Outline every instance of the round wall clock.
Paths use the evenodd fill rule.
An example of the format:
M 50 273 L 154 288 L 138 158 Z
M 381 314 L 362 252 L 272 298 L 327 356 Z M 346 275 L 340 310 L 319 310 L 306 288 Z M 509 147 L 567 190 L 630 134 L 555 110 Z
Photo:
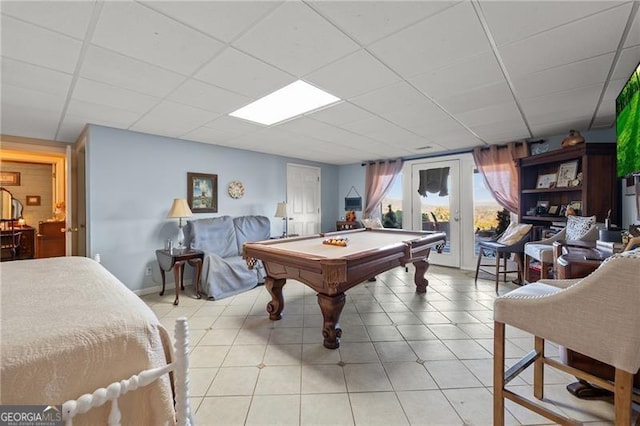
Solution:
M 229 183 L 228 188 L 228 193 L 231 198 L 238 199 L 242 197 L 243 197 L 245 189 L 241 181 L 233 181 Z

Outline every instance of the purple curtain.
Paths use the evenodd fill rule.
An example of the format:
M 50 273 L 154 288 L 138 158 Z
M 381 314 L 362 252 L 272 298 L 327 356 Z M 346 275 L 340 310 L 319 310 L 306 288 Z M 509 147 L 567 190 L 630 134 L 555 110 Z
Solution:
M 402 169 L 402 160 L 398 159 L 373 162 L 365 164 L 365 187 L 366 205 L 362 217 L 367 218 L 371 217 L 375 212 L 387 192 L 390 188 L 393 182 Z
M 498 203 L 509 211 L 517 214 L 519 209 L 519 176 L 516 159 L 530 155 L 529 146 L 526 142 L 511 142 L 506 145 L 492 145 L 488 147 L 476 147 L 473 151 L 473 156 L 477 167 L 484 179 L 486 186 L 491 192 Z

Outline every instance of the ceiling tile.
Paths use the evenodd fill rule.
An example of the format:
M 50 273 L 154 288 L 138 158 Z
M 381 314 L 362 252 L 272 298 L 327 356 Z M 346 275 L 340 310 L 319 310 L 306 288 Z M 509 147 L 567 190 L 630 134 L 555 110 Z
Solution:
M 532 128 L 536 124 L 561 121 L 562 117 L 567 121 L 578 118 L 592 115 L 595 111 L 598 100 L 602 91 L 602 85 L 594 85 L 573 90 L 569 92 L 556 93 L 535 98 L 522 100 L 521 105 Z
M 428 108 L 431 103 L 424 95 L 405 82 L 399 82 L 354 98 L 350 100 L 355 105 L 365 109 L 374 113 L 384 113 L 384 112 L 410 108 L 418 109 L 424 107 Z
M 312 83 L 334 95 L 342 99 L 347 99 L 383 87 L 400 80 L 398 76 L 368 53 L 365 51 L 361 50 L 350 55 L 304 77 L 306 81 Z
M 372 2 L 366 7 L 362 7 L 362 1 L 323 1 L 312 3 L 312 7 L 329 19 L 345 32 L 360 42 L 365 45 L 395 32 L 450 7 L 456 3 L 452 1 L 439 1 L 435 2 L 423 1 L 378 1 Z
M 60 116 L 66 100 L 66 93 L 49 93 L 25 88 L 17 86 L 3 84 L 1 100 L 3 114 L 9 108 L 13 106 L 21 106 L 25 108 L 32 106 L 36 106 L 41 110 L 56 112 Z
M 177 88 L 169 97 L 171 100 L 195 107 L 205 110 L 221 113 L 229 113 L 251 102 L 251 98 L 246 97 L 193 79 L 190 79 Z
M 167 69 L 187 75 L 193 73 L 223 48 L 223 44 L 160 14 L 140 4 L 131 2 L 105 2 L 92 41 L 95 45 L 101 46 Z M 118 31 L 112 30 L 118 27 Z
M 296 80 L 294 77 L 244 53 L 232 48 L 228 48 L 195 74 L 195 78 L 222 88 L 257 99 L 289 84 Z
M 474 56 L 490 50 L 489 44 L 471 3 L 465 2 L 450 8 L 437 15 L 370 45 L 370 49 L 376 56 L 402 75 L 407 78 L 457 62 L 462 58 Z
M 157 97 L 163 97 L 176 88 L 186 78 L 181 75 L 122 55 L 96 46 L 90 46 L 87 50 L 80 72 L 81 76 L 94 80 Z
M 221 116 L 205 124 L 205 126 L 214 129 L 236 135 L 236 136 L 258 132 L 259 131 L 265 129 L 265 126 L 257 124 L 241 119 L 222 114 Z
M 285 2 L 276 11 L 260 22 L 232 44 L 234 46 L 279 68 L 288 70 L 297 76 L 302 76 L 330 62 L 358 49 L 358 45 L 321 17 L 305 4 L 301 2 Z
M 144 4 L 188 25 L 225 42 L 229 42 L 246 30 L 266 14 L 279 5 L 282 1 L 217 1 L 143 1 Z
M 95 3 L 88 1 L 2 1 L 2 14 L 9 15 L 45 28 L 59 32 L 73 37 L 82 40 L 86 34 L 87 28 L 91 18 Z
M 468 131 L 458 130 L 458 131 L 447 133 L 449 134 L 439 136 L 434 138 L 434 150 L 439 146 L 443 147 L 445 151 L 448 150 L 457 150 L 467 148 L 471 148 L 477 146 L 484 145 L 484 143 Z M 428 151 L 430 154 L 433 150 Z
M 169 101 L 164 101 L 130 127 L 132 130 L 174 137 L 178 137 L 196 129 L 215 118 L 217 114 L 211 112 Z
M 487 1 L 483 0 L 479 3 L 483 11 L 492 36 L 498 45 L 502 45 L 527 38 L 540 33 L 616 6 L 623 2 L 605 1 L 550 1 L 546 2 L 534 1 Z
M 604 84 L 612 63 L 614 54 L 612 53 L 581 61 L 575 62 L 570 64 L 514 77 L 513 82 L 518 98 L 531 98 L 545 95 L 560 91 L 565 91 L 598 83 Z
M 69 74 L 45 68 L 6 58 L 2 58 L 1 63 L 1 76 L 2 88 L 6 85 L 10 85 L 52 94 L 62 94 L 66 95 L 70 87 L 72 76 Z
M 624 48 L 626 48 L 640 45 L 640 13 L 636 12 L 634 19 L 626 40 L 625 39 Z
M 73 117 L 76 121 L 80 122 L 97 124 L 121 128 L 127 128 L 137 120 L 142 114 L 116 107 L 76 99 L 72 99 L 69 103 L 65 117 L 66 121 L 69 117 Z
M 213 128 L 203 126 L 189 132 L 183 135 L 182 139 L 192 140 L 202 142 L 214 144 L 226 144 L 230 142 L 230 140 L 237 136 L 231 133 L 226 132 Z
M 68 73 L 72 73 L 76 67 L 82 43 L 70 37 L 37 27 L 6 16 L 2 14 L 1 19 L 2 32 L 1 43 L 2 56 L 19 60 L 36 65 L 50 68 Z
M 457 119 L 466 126 L 471 128 L 474 126 L 485 124 L 493 124 L 508 121 L 522 122 L 522 117 L 514 101 L 503 103 L 498 103 L 481 108 L 455 114 L 455 118 Z
M 60 118 L 60 113 L 53 111 L 39 108 L 31 105 L 27 107 L 20 105 L 5 105 L 3 99 L 2 112 L 0 119 L 0 125 L 2 129 L 2 134 L 51 140 L 55 140 L 56 131 Z M 39 118 L 36 120 L 32 119 L 35 115 Z
M 332 105 L 328 108 L 321 109 L 308 115 L 309 118 L 338 126 L 351 122 L 360 120 L 372 117 L 372 114 L 348 102 L 339 102 L 339 103 Z
M 636 68 L 640 61 L 640 45 L 635 47 L 629 48 L 622 50 L 612 76 L 613 80 L 621 79 L 628 80 L 628 79 Z
M 459 62 L 421 74 L 414 76 L 408 80 L 422 91 L 436 100 L 471 90 L 477 87 L 504 81 L 504 76 L 493 52 L 485 52 L 485 53 L 466 58 Z
M 161 99 L 129 90 L 83 78 L 79 78 L 73 92 L 73 99 L 76 100 L 99 104 L 138 113 L 145 113 L 162 100 Z
M 575 22 L 553 29 L 518 42 L 498 48 L 512 78 L 522 75 L 616 51 L 624 28 L 618 24 L 625 20 L 631 6 L 627 4 Z M 553 45 L 553 49 L 548 48 Z
M 449 97 L 435 100 L 451 114 L 455 114 L 487 107 L 497 104 L 501 104 L 507 102 L 514 102 L 513 95 L 505 80 L 500 82 L 475 88 L 464 93 L 459 93 Z
M 57 133 L 57 139 L 61 141 L 72 142 L 76 142 L 79 136 L 86 125 L 86 121 L 83 119 L 72 117 L 67 114 L 64 120 L 60 126 Z

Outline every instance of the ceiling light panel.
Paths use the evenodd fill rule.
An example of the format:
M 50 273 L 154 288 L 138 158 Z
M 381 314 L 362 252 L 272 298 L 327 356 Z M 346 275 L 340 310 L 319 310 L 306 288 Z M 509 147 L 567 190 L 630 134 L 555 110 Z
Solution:
M 340 101 L 340 99 L 309 84 L 301 80 L 298 80 L 254 102 L 231 113 L 231 116 L 263 124 L 268 126 L 300 115 Z

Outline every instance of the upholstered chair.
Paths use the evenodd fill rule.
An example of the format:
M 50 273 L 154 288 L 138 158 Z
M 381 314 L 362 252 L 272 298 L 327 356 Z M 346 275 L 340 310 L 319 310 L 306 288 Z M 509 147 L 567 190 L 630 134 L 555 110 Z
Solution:
M 551 237 L 544 239 L 527 243 L 524 247 L 524 278 L 526 282 L 530 282 L 530 270 L 529 265 L 532 259 L 540 262 L 540 278 L 544 279 L 548 278 L 548 269 L 553 266 L 553 243 L 560 240 L 575 241 L 596 241 L 598 238 L 598 229 L 595 222 L 596 216 L 586 217 L 572 215 L 567 217 L 567 222 L 566 227 L 556 234 Z
M 614 393 L 615 415 L 615 425 L 631 425 L 632 406 L 632 379 L 640 368 L 640 311 L 637 306 L 640 295 L 638 280 L 640 273 L 640 249 L 627 252 L 615 254 L 603 262 L 601 266 L 585 278 L 576 280 L 554 280 L 534 283 L 514 290 L 496 299 L 494 305 L 494 425 L 504 425 L 505 397 L 559 424 L 574 424 L 578 422 L 553 411 L 547 407 L 506 388 L 506 384 L 533 363 L 533 396 L 541 400 L 544 396 L 544 366 L 550 366 L 592 383 Z M 613 383 L 545 356 L 545 339 L 601 362 L 611 365 L 615 370 Z M 534 335 L 534 349 L 505 372 L 505 328 L 507 324 Z
M 500 273 L 503 275 L 503 281 L 506 281 L 507 273 L 517 272 L 519 282 L 522 282 L 522 274 L 523 270 L 522 257 L 524 246 L 530 239 L 532 225 L 528 224 L 519 224 L 511 223 L 507 229 L 501 235 L 497 240 L 485 241 L 479 241 L 479 251 L 475 276 L 475 281 L 477 284 L 478 275 L 482 266 L 494 266 L 494 272 L 484 269 L 482 271 L 491 274 L 495 276 L 495 290 L 498 291 Z M 508 270 L 508 259 L 513 255 L 515 255 L 517 270 Z M 484 256 L 489 256 L 493 255 L 496 261 L 492 264 L 485 264 L 481 263 Z

